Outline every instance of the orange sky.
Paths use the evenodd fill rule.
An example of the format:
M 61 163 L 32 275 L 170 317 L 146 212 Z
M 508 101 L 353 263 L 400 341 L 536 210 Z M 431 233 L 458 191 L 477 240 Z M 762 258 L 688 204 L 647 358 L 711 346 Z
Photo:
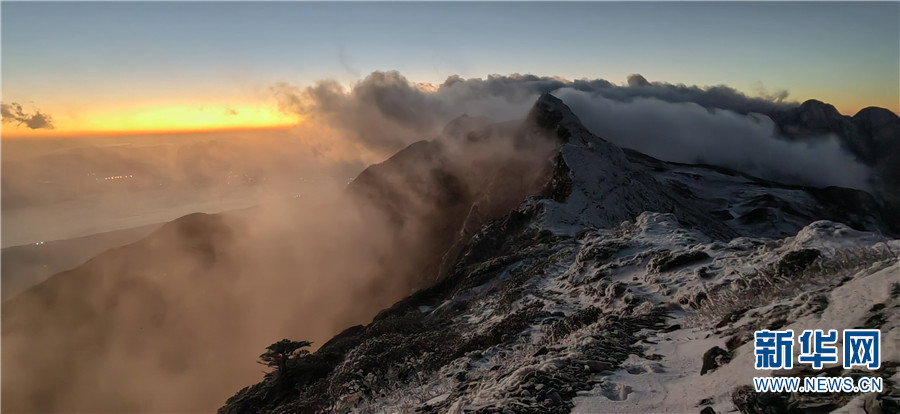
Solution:
M 604 79 L 620 83 L 629 74 L 640 73 L 650 80 L 689 85 L 727 85 L 755 97 L 758 90 L 787 90 L 791 101 L 817 99 L 832 104 L 847 116 L 870 104 L 900 112 L 900 49 L 898 3 L 894 2 L 621 2 L 448 3 L 208 2 L 3 2 L 2 19 L 2 102 L 22 104 L 27 113 L 37 109 L 53 118 L 56 131 L 32 130 L 5 123 L 2 136 L 61 136 L 65 134 L 184 131 L 285 127 L 299 121 L 279 112 L 269 89 L 280 81 L 303 86 L 325 78 L 351 83 L 376 70 L 396 70 L 416 82 L 442 83 L 452 73 L 468 78 L 497 74 L 530 73 L 574 79 Z
M 9 123 L 4 123 L 0 132 L 3 138 L 41 138 L 149 133 L 195 132 L 227 130 L 262 129 L 277 129 L 288 128 L 300 122 L 300 116 L 286 114 L 278 109 L 274 103 L 251 102 L 232 104 L 221 102 L 150 102 L 121 106 L 100 106 L 74 110 L 67 108 L 40 108 L 41 112 L 52 115 L 54 129 L 33 129 Z M 24 111 L 29 112 L 27 106 Z
M 75 109 L 68 107 L 40 107 L 39 111 L 51 115 L 54 129 L 31 129 L 11 123 L 3 123 L 0 129 L 0 137 L 9 139 L 30 138 L 49 138 L 109 135 L 120 135 L 199 132 L 242 130 L 285 129 L 295 126 L 302 121 L 301 116 L 280 111 L 275 102 L 255 101 L 251 100 L 243 103 L 227 103 L 223 101 L 210 100 L 202 102 L 162 101 L 138 103 L 127 105 L 105 105 Z M 851 116 L 872 102 L 860 97 L 831 103 L 843 114 Z M 37 108 L 24 107 L 26 113 L 33 113 Z M 896 111 L 888 105 L 888 109 Z

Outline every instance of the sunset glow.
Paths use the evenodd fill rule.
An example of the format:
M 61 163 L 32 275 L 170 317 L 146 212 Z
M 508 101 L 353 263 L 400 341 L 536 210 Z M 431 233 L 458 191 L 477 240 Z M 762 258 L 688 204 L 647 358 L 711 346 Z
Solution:
M 762 407 L 897 412 L 899 349 L 891 343 L 900 330 L 900 106 L 900 1 L 246 1 L 124 1 L 0 0 L 0 300 L 2 304 L 0 411 L 22 413 L 126 413 L 585 412 L 752 412 Z M 838 360 L 837 327 L 844 330 L 843 370 Z
M 56 111 L 53 117 L 54 129 L 32 129 L 14 124 L 6 123 L 2 125 L 2 138 L 8 138 L 89 136 L 98 135 L 125 135 L 149 133 L 174 133 L 264 129 L 286 129 L 298 124 L 301 120 L 299 116 L 286 114 L 273 105 L 258 103 L 240 104 L 170 102 L 157 102 L 153 103 L 137 103 L 119 107 L 109 106 L 90 108 L 78 111 Z
M 517 73 L 573 79 L 604 79 L 621 85 L 629 74 L 640 73 L 650 80 L 704 87 L 726 85 L 752 97 L 782 91 L 792 103 L 818 98 L 850 116 L 870 104 L 900 112 L 896 11 L 888 4 L 864 8 L 848 4 L 809 5 L 748 3 L 668 4 L 635 3 L 573 4 L 563 8 L 539 3 L 521 4 L 515 17 L 503 5 L 484 3 L 459 5 L 386 3 L 377 5 L 274 3 L 262 7 L 251 2 L 208 3 L 204 2 L 156 3 L 101 2 L 89 3 L 4 3 L 3 38 L 3 103 L 19 103 L 27 114 L 38 110 L 52 118 L 54 129 L 34 128 L 7 121 L 2 127 L 3 138 L 178 131 L 199 131 L 290 127 L 300 120 L 279 111 L 270 88 L 281 82 L 306 88 L 321 80 L 335 80 L 347 86 L 374 71 L 397 70 L 423 90 L 432 90 L 454 74 L 466 79 Z M 831 30 L 838 15 L 852 30 Z

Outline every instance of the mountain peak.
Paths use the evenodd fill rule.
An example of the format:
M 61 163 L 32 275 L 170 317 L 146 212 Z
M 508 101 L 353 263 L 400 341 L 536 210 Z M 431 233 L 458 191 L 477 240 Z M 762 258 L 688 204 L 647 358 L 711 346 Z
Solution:
M 815 128 L 826 128 L 842 120 L 843 116 L 837 110 L 833 105 L 814 99 L 810 99 L 801 104 L 799 108 L 801 120 L 810 127 Z
M 544 93 L 538 98 L 528 115 L 527 119 L 534 122 L 538 126 L 542 128 L 548 128 L 555 127 L 558 123 L 569 115 L 573 115 L 568 107 L 558 98 L 548 93 Z
M 548 93 L 544 93 L 538 98 L 527 117 L 526 122 L 534 125 L 542 129 L 554 132 L 561 142 L 567 142 L 574 136 L 579 136 L 583 139 L 588 136 L 594 139 L 604 140 L 591 134 L 582 124 L 578 118 L 562 100 Z
M 870 106 L 862 109 L 853 116 L 852 119 L 855 123 L 869 132 L 877 131 L 892 124 L 896 124 L 900 123 L 900 117 L 892 111 L 881 107 Z

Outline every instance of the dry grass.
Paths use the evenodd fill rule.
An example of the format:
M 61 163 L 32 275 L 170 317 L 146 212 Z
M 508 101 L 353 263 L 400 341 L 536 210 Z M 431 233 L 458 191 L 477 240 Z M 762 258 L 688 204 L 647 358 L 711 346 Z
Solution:
M 812 287 L 825 288 L 841 283 L 844 279 L 860 271 L 876 266 L 883 268 L 898 262 L 898 253 L 885 243 L 872 246 L 841 250 L 829 257 L 820 256 L 805 269 L 790 275 L 779 275 L 776 269 L 777 261 L 757 269 L 754 273 L 741 275 L 739 287 L 707 290 L 707 298 L 693 315 L 689 316 L 687 321 L 690 326 L 706 326 L 719 321 L 727 314 L 743 309 L 760 307 L 779 299 L 794 297 L 808 290 Z

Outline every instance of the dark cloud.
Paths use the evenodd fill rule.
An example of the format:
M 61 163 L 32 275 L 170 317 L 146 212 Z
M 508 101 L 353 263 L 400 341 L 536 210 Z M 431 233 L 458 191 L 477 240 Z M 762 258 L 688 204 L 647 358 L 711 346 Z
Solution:
M 2 115 L 2 122 L 15 123 L 18 125 L 24 125 L 31 129 L 53 129 L 52 118 L 50 115 L 41 112 L 37 110 L 32 114 L 26 113 L 20 104 L 14 102 L 9 104 L 0 104 L 0 115 Z
M 652 98 L 671 103 L 693 103 L 709 109 L 724 109 L 743 114 L 754 113 L 769 114 L 796 106 L 798 103 L 785 101 L 788 95 L 787 91 L 782 91 L 777 100 L 770 96 L 750 97 L 730 87 L 723 85 L 705 87 L 657 82 L 650 82 L 640 75 L 631 75 L 628 79 L 629 87 L 613 87 L 591 90 L 576 87 L 572 89 L 595 93 L 606 98 L 624 102 L 639 98 Z
M 668 102 L 692 102 L 707 108 L 727 109 L 744 114 L 754 112 L 766 114 L 796 106 L 797 102 L 787 102 L 788 91 L 778 91 L 773 94 L 766 92 L 759 97 L 750 97 L 730 87 L 722 85 L 705 87 L 649 81 L 640 74 L 629 75 L 626 81 L 628 86 L 617 86 L 606 80 L 600 79 L 584 79 L 571 81 L 555 77 L 543 77 L 516 74 L 508 76 L 492 75 L 485 79 L 461 79 L 456 75 L 449 78 L 440 88 L 466 88 L 470 90 L 468 97 L 486 95 L 501 96 L 511 100 L 527 95 L 532 96 L 537 94 L 553 92 L 562 88 L 570 88 L 603 96 L 610 99 L 626 102 L 636 98 L 654 98 Z
M 467 79 L 454 75 L 435 88 L 424 88 L 411 82 L 396 71 L 386 72 L 374 72 L 348 90 L 335 81 L 321 81 L 310 87 L 302 88 L 282 83 L 273 87 L 283 110 L 324 121 L 350 133 L 350 137 L 371 148 L 391 152 L 437 131 L 447 122 L 463 114 L 488 116 L 496 120 L 523 115 L 537 96 L 564 88 L 586 92 L 617 101 L 627 102 L 639 98 L 652 98 L 671 103 L 690 102 L 709 108 L 727 109 L 744 114 L 754 112 L 768 114 L 797 105 L 784 101 L 786 93 L 760 98 L 750 97 L 728 86 L 698 87 L 647 81 L 643 76 L 636 74 L 628 76 L 628 86 L 618 86 L 602 79 L 571 81 L 556 77 L 542 77 L 528 74 L 490 75 L 485 79 L 477 78 Z
M 282 109 L 300 114 L 345 132 L 350 140 L 363 143 L 372 149 L 394 151 L 430 131 L 429 127 L 435 124 L 436 103 L 395 72 L 382 73 L 377 71 L 358 84 L 348 93 L 339 83 L 330 80 L 317 82 L 314 86 L 301 89 L 284 84 L 276 85 L 274 89 Z
M 455 77 L 450 78 L 433 93 L 411 82 L 397 72 L 374 72 L 348 90 L 333 80 L 321 81 L 310 87 L 301 88 L 282 83 L 273 87 L 282 110 L 298 114 L 341 131 L 343 137 L 387 155 L 413 142 L 430 137 L 439 132 L 447 122 L 463 114 L 484 115 L 496 120 L 505 120 L 524 116 L 537 95 L 530 89 L 521 87 L 516 80 L 481 84 L 468 80 L 455 83 Z
M 789 142 L 778 135 L 768 115 L 796 107 L 798 103 L 786 101 L 787 91 L 768 92 L 761 85 L 755 88 L 760 97 L 751 97 L 725 85 L 702 87 L 650 81 L 638 74 L 628 76 L 625 87 L 601 79 L 568 80 L 556 77 L 514 74 L 467 79 L 451 75 L 441 85 L 425 87 L 414 84 L 397 72 L 375 72 L 348 89 L 333 81 L 323 81 L 304 89 L 280 83 L 275 88 L 283 110 L 301 114 L 342 131 L 338 136 L 382 155 L 388 155 L 413 142 L 439 134 L 447 123 L 463 114 L 503 121 L 523 117 L 540 94 L 553 92 L 570 105 L 590 129 L 620 145 L 633 148 L 668 161 L 708 163 L 732 168 L 754 175 L 786 182 L 821 186 L 836 185 L 866 189 L 869 172 L 832 137 L 808 141 L 816 144 Z

